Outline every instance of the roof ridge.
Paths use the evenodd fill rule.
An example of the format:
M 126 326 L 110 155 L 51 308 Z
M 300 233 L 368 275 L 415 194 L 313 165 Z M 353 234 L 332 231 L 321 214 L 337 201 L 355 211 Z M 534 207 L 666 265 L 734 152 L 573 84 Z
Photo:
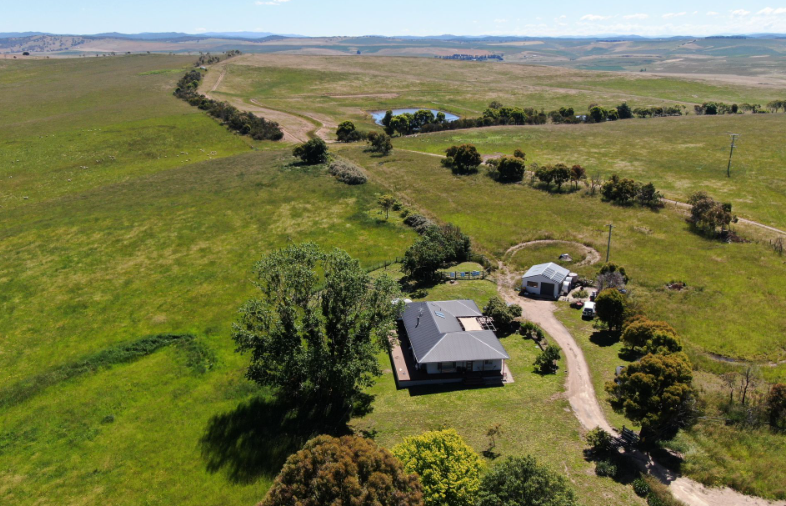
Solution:
M 500 354 L 498 350 L 495 349 L 487 343 L 483 341 L 470 332 L 467 332 L 472 338 L 486 346 L 491 349 L 498 354 L 503 355 L 501 354 Z

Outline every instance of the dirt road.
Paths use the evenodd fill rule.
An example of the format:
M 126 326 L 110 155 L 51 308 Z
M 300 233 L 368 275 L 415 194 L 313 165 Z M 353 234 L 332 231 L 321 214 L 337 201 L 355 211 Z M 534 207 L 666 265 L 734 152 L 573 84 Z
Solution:
M 599 427 L 614 435 L 619 435 L 609 424 L 601 408 L 592 383 L 590 370 L 582 351 L 569 331 L 554 315 L 556 305 L 552 302 L 521 297 L 514 287 L 520 281 L 522 273 L 510 272 L 504 263 L 500 262 L 498 281 L 498 292 L 505 302 L 519 304 L 522 308 L 524 317 L 542 327 L 560 347 L 565 355 L 567 367 L 566 394 L 572 409 L 582 426 L 587 430 Z M 651 459 L 648 454 L 633 449 L 626 452 L 640 467 L 644 471 L 654 476 L 667 485 L 674 497 L 691 506 L 786 506 L 786 501 L 771 502 L 761 498 L 746 496 L 728 488 L 708 488 L 695 481 L 676 475 Z M 598 252 L 578 243 L 573 244 L 593 251 L 595 255 L 587 254 L 588 264 L 596 262 L 601 258 Z M 507 251 L 504 258 L 516 251 L 533 243 L 550 241 L 535 241 L 516 245 Z

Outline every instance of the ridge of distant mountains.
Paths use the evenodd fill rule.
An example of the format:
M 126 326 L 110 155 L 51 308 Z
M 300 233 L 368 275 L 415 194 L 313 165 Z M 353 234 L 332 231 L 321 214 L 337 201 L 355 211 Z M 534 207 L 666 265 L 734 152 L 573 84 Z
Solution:
M 303 38 L 321 38 L 292 34 L 280 34 L 269 32 L 252 32 L 248 31 L 232 32 L 208 32 L 191 34 L 180 32 L 145 32 L 133 34 L 110 32 L 91 34 L 58 34 L 43 32 L 28 31 L 30 32 L 0 32 L 0 38 L 23 38 L 43 35 L 52 36 L 77 36 L 87 38 L 108 38 L 151 41 L 162 40 L 206 38 L 239 39 L 253 40 L 274 37 Z M 470 35 L 443 34 L 426 36 L 384 36 L 380 35 L 348 36 L 346 38 L 379 38 L 405 40 L 436 40 L 498 41 L 527 40 L 562 39 L 590 40 L 595 39 L 610 39 L 622 41 L 649 40 L 669 40 L 693 38 L 709 38 L 686 35 L 680 36 L 647 37 L 636 35 L 599 34 L 588 36 L 571 36 L 553 37 Z M 784 38 L 786 34 L 770 33 L 753 33 L 751 34 L 718 34 L 710 37 L 760 38 Z

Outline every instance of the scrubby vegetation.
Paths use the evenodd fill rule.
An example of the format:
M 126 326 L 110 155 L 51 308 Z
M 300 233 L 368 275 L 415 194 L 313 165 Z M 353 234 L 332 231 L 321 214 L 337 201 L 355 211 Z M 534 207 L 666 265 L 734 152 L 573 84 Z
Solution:
M 315 138 L 295 147 L 292 152 L 293 156 L 300 158 L 302 162 L 308 165 L 313 165 L 326 163 L 329 158 L 329 153 L 327 145 L 321 138 Z
M 631 179 L 625 178 L 620 178 L 617 174 L 613 174 L 610 179 L 604 182 L 601 186 L 600 192 L 604 200 L 621 205 L 631 205 L 635 203 L 645 207 L 654 208 L 662 207 L 662 196 L 655 188 L 651 182 L 643 185 Z
M 367 178 L 362 169 L 353 163 L 343 159 L 336 159 L 330 162 L 329 173 L 334 176 L 343 183 L 350 185 L 366 184 Z

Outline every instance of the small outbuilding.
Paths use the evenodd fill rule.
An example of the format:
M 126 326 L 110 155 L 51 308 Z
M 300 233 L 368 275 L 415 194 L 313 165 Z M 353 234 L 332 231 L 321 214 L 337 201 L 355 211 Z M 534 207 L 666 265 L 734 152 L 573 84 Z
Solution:
M 563 289 L 563 285 L 567 280 L 570 285 L 569 275 L 571 274 L 569 270 L 550 261 L 549 263 L 534 265 L 522 276 L 522 291 L 529 294 L 557 299 Z

